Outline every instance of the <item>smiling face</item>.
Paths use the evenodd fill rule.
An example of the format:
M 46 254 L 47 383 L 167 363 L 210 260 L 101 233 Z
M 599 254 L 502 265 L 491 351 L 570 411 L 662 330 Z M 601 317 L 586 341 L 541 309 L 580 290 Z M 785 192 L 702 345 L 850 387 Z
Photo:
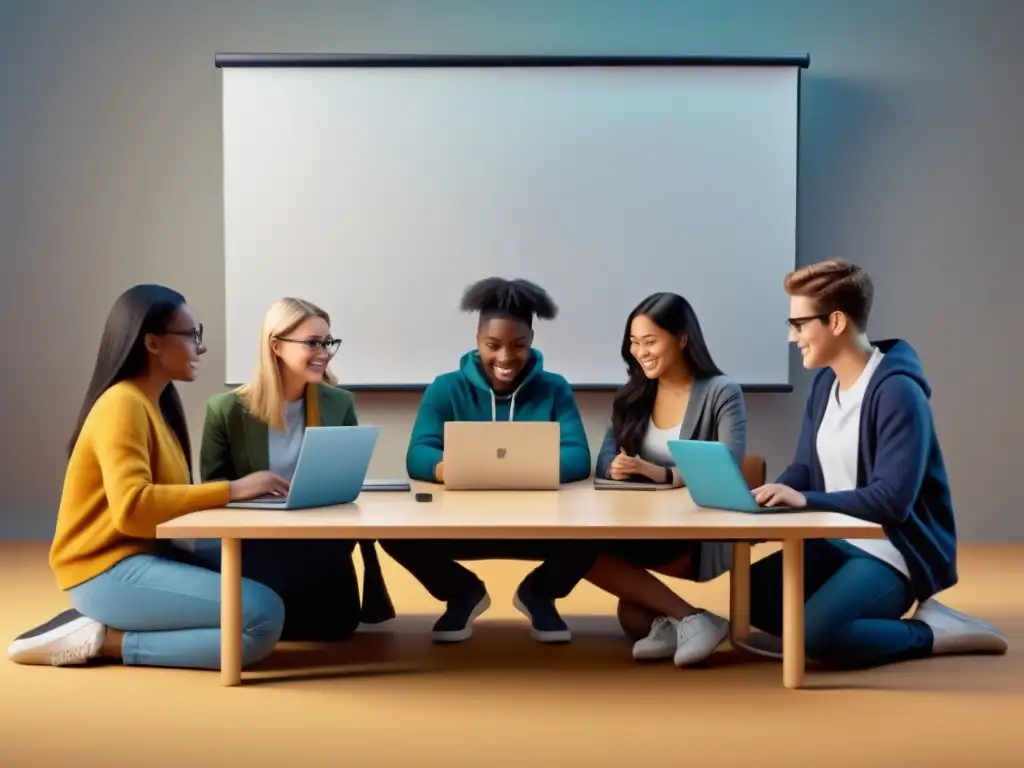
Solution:
M 283 375 L 297 378 L 307 383 L 315 383 L 323 381 L 327 366 L 337 349 L 340 342 L 332 337 L 328 322 L 319 316 L 312 316 L 301 322 L 290 331 L 270 340 L 271 348 L 278 360 Z M 324 349 L 322 342 L 326 342 L 330 345 L 329 349 Z
M 648 379 L 657 379 L 668 371 L 676 370 L 684 363 L 682 350 L 685 346 L 685 337 L 681 338 L 667 331 L 656 324 L 646 315 L 641 314 L 633 318 L 630 325 L 630 351 Z
M 828 314 L 821 312 L 814 299 L 801 296 L 792 296 L 790 300 L 789 327 L 789 340 L 795 343 L 800 351 L 804 367 L 810 369 L 828 366 L 836 357 L 842 346 L 842 337 L 848 325 L 845 315 L 839 311 Z
M 529 361 L 533 335 L 532 329 L 524 323 L 516 320 L 504 318 L 492 318 L 481 323 L 477 335 L 478 352 L 485 375 L 492 387 L 497 390 L 508 389 L 514 383 Z
M 202 326 L 196 319 L 187 305 L 182 305 L 172 315 L 165 330 L 158 334 L 147 334 L 144 340 L 151 361 L 150 365 L 155 367 L 172 381 L 193 381 L 197 378 L 200 356 L 206 353 L 206 349 L 202 342 Z

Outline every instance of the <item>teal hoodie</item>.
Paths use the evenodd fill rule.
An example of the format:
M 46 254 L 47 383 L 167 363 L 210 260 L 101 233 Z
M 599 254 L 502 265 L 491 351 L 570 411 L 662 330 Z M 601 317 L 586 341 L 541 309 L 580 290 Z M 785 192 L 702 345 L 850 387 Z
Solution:
M 591 474 L 591 452 L 581 416 L 573 394 L 565 377 L 543 370 L 543 357 L 538 350 L 532 349 L 522 382 L 511 395 L 495 395 L 480 366 L 478 351 L 469 352 L 461 358 L 459 370 L 440 375 L 429 385 L 424 393 L 413 429 L 407 454 L 407 471 L 410 478 L 434 482 L 436 465 L 442 461 L 444 446 L 444 424 L 449 421 L 557 421 L 560 425 L 560 482 L 565 483 L 586 479 Z

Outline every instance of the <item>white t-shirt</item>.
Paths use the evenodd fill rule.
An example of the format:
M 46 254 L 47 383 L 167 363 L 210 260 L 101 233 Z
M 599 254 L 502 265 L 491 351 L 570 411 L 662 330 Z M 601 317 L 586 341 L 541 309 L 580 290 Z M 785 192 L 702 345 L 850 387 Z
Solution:
M 664 466 L 674 466 L 674 460 L 668 446 L 668 441 L 679 439 L 681 423 L 666 429 L 660 429 L 653 423 L 653 418 L 649 418 L 649 422 L 640 448 L 640 457 L 646 461 Z
M 826 493 L 854 490 L 857 486 L 861 407 L 870 379 L 884 357 L 879 348 L 874 348 L 867 364 L 857 381 L 847 391 L 839 391 L 837 379 L 830 392 L 828 405 L 816 437 L 816 451 L 823 475 Z M 909 571 L 903 556 L 887 538 L 879 539 L 847 539 L 848 543 L 891 565 L 909 578 Z

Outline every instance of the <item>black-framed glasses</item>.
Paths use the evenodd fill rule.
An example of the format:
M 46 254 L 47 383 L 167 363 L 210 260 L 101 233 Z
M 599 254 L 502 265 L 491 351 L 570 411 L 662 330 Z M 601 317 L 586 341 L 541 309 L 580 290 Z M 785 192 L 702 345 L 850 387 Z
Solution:
M 203 345 L 203 325 L 201 322 L 197 327 L 187 330 L 171 330 L 165 331 L 166 334 L 179 336 L 192 339 L 196 345 L 198 347 Z
M 788 326 L 796 330 L 800 330 L 803 325 L 809 322 L 816 320 L 823 322 L 827 322 L 832 313 L 830 311 L 829 313 L 807 316 L 787 318 L 786 322 Z
M 314 351 L 321 349 L 333 355 L 339 350 L 342 340 L 331 337 L 323 339 L 294 339 L 282 337 L 275 337 L 278 341 L 290 343 L 302 344 Z

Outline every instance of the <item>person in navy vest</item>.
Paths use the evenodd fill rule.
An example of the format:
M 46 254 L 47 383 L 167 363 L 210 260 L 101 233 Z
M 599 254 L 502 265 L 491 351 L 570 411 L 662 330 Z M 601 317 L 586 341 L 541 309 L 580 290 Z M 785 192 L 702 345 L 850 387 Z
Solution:
M 838 512 L 883 526 L 885 539 L 811 540 L 805 543 L 805 617 L 806 651 L 810 658 L 837 668 L 862 668 L 945 653 L 1006 652 L 1007 642 L 994 627 L 948 608 L 933 596 L 958 583 L 956 525 L 949 483 L 930 405 L 931 388 L 917 353 L 906 340 L 868 341 L 867 328 L 875 289 L 864 269 L 845 261 L 829 259 L 788 274 L 783 284 L 790 297 L 789 338 L 798 345 L 805 369 L 818 368 L 807 403 L 794 460 L 774 482 L 753 490 L 759 504 Z M 782 565 L 780 552 L 760 560 L 751 569 L 751 624 L 772 635 L 782 636 Z M 917 601 L 912 617 L 902 618 Z

